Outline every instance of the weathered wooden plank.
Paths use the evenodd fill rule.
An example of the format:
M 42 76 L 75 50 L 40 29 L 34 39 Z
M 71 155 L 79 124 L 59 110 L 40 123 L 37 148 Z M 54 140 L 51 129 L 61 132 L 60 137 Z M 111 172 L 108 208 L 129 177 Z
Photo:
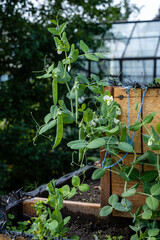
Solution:
M 111 175 L 110 171 L 106 171 L 106 173 L 101 179 L 101 192 L 100 201 L 101 207 L 106 206 L 108 203 L 108 198 L 110 197 L 111 193 Z M 100 153 L 100 159 L 101 165 L 104 159 L 105 154 L 105 150 L 102 150 Z
M 130 125 L 134 124 L 136 122 L 138 114 L 136 110 L 135 109 L 137 100 L 139 102 L 141 102 L 141 98 L 139 90 L 138 92 L 138 96 L 137 93 L 134 91 L 130 90 L 129 97 L 129 115 Z M 118 93 L 117 88 L 114 88 L 114 99 L 119 105 L 120 103 L 122 113 L 120 117 L 119 115 L 119 120 L 122 122 L 126 123 L 127 127 L 128 125 L 128 101 L 127 97 L 122 98 L 118 98 Z M 141 130 L 135 132 L 134 139 L 133 137 L 133 142 L 135 147 L 135 151 L 138 153 L 141 153 Z M 133 132 L 130 132 L 130 136 L 132 137 Z M 130 97 L 130 96 L 133 91 L 132 97 Z M 122 91 L 121 89 L 120 93 L 123 92 L 124 90 Z M 140 108 L 140 103 L 139 106 Z M 116 95 L 115 93 L 116 91 Z
M 99 217 L 100 205 L 99 203 L 95 203 L 81 202 L 65 200 L 63 202 L 63 208 L 65 208 L 70 211 L 75 212 L 80 212 L 82 214 L 91 215 L 95 215 L 93 216 Z M 48 199 L 44 198 L 40 198 L 36 197 L 37 198 L 28 199 L 23 202 L 23 214 L 31 217 L 35 217 L 36 216 L 36 212 L 33 206 L 36 202 L 41 200 L 45 201 Z
M 127 98 L 128 94 L 127 96 L 127 89 L 120 87 L 114 87 L 114 97 L 117 98 L 121 98 L 119 99 L 123 98 Z M 131 88 L 129 91 L 129 95 L 131 99 L 132 98 L 141 97 L 141 89 L 135 89 Z
M 150 124 L 147 124 L 147 127 L 150 132 L 151 130 L 151 126 L 153 126 L 155 130 L 157 125 L 160 121 L 160 89 L 148 89 L 145 96 L 143 107 L 143 119 L 148 115 L 153 112 L 156 112 L 156 114 L 153 120 Z M 143 140 L 143 147 L 145 153 L 148 149 L 149 149 L 147 145 L 146 145 Z M 144 126 L 142 131 L 143 133 L 148 135 L 148 132 Z

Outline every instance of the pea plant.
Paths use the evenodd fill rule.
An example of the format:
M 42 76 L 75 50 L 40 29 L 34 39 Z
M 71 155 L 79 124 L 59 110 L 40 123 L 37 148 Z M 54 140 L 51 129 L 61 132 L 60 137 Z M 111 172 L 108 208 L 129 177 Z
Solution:
M 120 211 L 129 212 L 133 219 L 133 225 L 129 227 L 136 233 L 131 238 L 131 240 L 146 239 L 151 240 L 160 239 L 157 219 L 160 215 L 159 205 L 160 193 L 160 170 L 159 161 L 160 139 L 160 123 L 154 128 L 148 129 L 147 124 L 151 123 L 156 113 L 152 113 L 134 124 L 130 127 L 130 131 L 138 131 L 142 126 L 147 129 L 148 135 L 143 134 L 144 142 L 151 148 L 141 156 L 137 156 L 128 133 L 128 126 L 124 123 L 119 121 L 118 117 L 121 115 L 121 106 L 115 102 L 110 92 L 104 89 L 108 82 L 100 79 L 96 74 L 91 74 L 88 79 L 83 73 L 77 73 L 75 77 L 71 77 L 70 71 L 75 62 L 81 58 L 85 58 L 90 61 L 97 61 L 105 57 L 101 52 L 94 53 L 90 51 L 88 46 L 81 40 L 79 44 L 79 49 L 75 48 L 75 44 L 70 44 L 67 37 L 66 31 L 67 23 L 60 24 L 58 18 L 55 20 L 51 20 L 55 27 L 47 29 L 54 35 L 55 46 L 58 54 L 62 56 L 62 60 L 57 63 L 52 63 L 49 67 L 45 66 L 43 75 L 37 78 L 50 78 L 52 82 L 52 91 L 53 103 L 48 113 L 44 118 L 44 123 L 41 127 L 37 122 L 37 132 L 34 141 L 40 136 L 46 137 L 53 141 L 52 137 L 47 135 L 50 129 L 56 128 L 56 134 L 53 145 L 53 150 L 60 144 L 63 137 L 64 126 L 70 124 L 76 124 L 79 133 L 76 140 L 67 143 L 70 148 L 77 152 L 77 158 L 72 160 L 81 167 L 84 165 L 87 158 L 92 152 L 101 147 L 107 151 L 109 157 L 104 160 L 103 168 L 96 169 L 92 176 L 93 179 L 98 179 L 104 176 L 107 170 L 113 172 L 121 177 L 124 181 L 124 192 L 119 196 L 115 194 L 111 195 L 108 201 L 108 205 L 101 209 L 100 216 L 108 216 L 114 209 Z M 132 211 L 132 202 L 127 199 L 135 194 L 146 196 L 145 204 L 137 209 L 137 213 Z M 121 151 L 134 154 L 134 160 L 127 166 L 120 162 L 121 158 L 119 154 Z M 152 166 L 155 170 L 140 172 L 134 165 L 146 165 Z M 67 90 L 66 96 L 59 97 L 58 90 L 61 83 Z M 143 193 L 137 190 L 141 183 L 143 186 Z M 133 186 L 129 188 L 126 186 L 134 180 Z M 110 166 L 113 162 L 117 162 L 117 165 L 110 168 Z M 80 103 L 80 97 L 86 97 L 82 103 Z M 138 105 L 136 103 L 136 111 Z M 137 182 L 135 185 L 135 179 Z

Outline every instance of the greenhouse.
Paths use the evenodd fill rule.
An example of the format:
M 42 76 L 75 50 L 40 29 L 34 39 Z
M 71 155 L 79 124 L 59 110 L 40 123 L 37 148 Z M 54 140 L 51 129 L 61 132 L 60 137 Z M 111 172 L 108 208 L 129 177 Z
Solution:
M 105 31 L 102 37 L 102 46 L 99 50 L 104 53 L 107 59 L 104 59 L 99 62 L 89 62 L 87 70 L 91 73 L 100 74 L 98 73 L 103 72 L 105 77 L 107 75 L 116 79 L 118 78 L 121 82 L 137 82 L 141 84 L 149 84 L 153 83 L 154 79 L 160 77 L 160 20 L 152 20 L 154 21 L 121 22 L 117 22 L 112 25 L 111 29 Z

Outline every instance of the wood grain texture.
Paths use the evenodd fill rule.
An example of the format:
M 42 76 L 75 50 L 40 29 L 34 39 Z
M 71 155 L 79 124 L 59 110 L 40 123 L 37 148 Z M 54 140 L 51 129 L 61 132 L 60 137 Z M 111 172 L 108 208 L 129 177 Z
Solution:
M 106 170 L 106 174 L 101 178 L 101 192 L 100 201 L 101 207 L 103 207 L 107 205 L 108 203 L 108 198 L 110 197 L 111 193 L 111 172 Z M 100 159 L 101 165 L 104 159 L 105 154 L 105 150 L 101 150 L 103 151 L 100 151 Z

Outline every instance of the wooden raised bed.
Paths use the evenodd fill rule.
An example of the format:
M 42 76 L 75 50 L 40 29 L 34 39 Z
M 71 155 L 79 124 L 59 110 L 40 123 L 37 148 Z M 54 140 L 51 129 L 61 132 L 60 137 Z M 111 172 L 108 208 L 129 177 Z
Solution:
M 99 212 L 102 206 L 108 205 L 108 199 L 110 195 L 115 193 L 120 196 L 123 191 L 124 181 L 121 177 L 116 174 L 109 172 L 111 171 L 106 171 L 105 176 L 101 178 L 101 195 L 99 204 L 83 202 L 68 201 L 64 201 L 64 207 L 73 212 L 79 212 L 83 214 L 93 215 L 99 218 Z M 142 118 L 153 112 L 157 112 L 156 116 L 150 125 L 153 125 L 153 127 L 156 127 L 157 123 L 160 122 L 160 111 L 158 112 L 160 104 L 160 89 L 154 89 L 148 89 L 146 93 L 141 114 Z M 119 87 L 107 87 L 106 89 L 110 91 L 113 96 L 115 101 L 120 104 L 122 110 L 122 114 L 119 119 L 124 122 L 128 125 L 128 106 L 126 89 Z M 144 90 L 139 89 L 137 90 L 131 89 L 129 93 L 129 102 L 130 106 L 129 110 L 130 118 L 130 124 L 135 123 L 137 118 L 137 113 L 135 110 L 136 103 L 138 100 L 140 106 L 142 97 L 143 97 Z M 136 153 L 140 155 L 141 154 L 148 150 L 147 146 L 143 141 L 142 137 L 142 133 L 146 133 L 146 129 L 142 127 L 139 131 L 136 132 L 133 141 L 135 148 Z M 40 200 L 40 198 L 35 198 L 24 201 L 23 206 L 23 213 L 30 216 L 35 216 L 35 212 L 32 206 L 34 202 Z M 140 204 L 144 205 L 145 197 L 136 194 L 128 199 L 133 202 L 133 211 L 137 209 Z M 129 213 L 123 212 L 113 211 L 112 216 L 130 217 Z M 132 154 L 128 154 L 126 158 L 123 160 L 124 164 L 127 164 L 134 159 Z M 104 158 L 105 152 L 103 149 L 100 153 L 101 164 Z M 141 171 L 144 170 L 142 166 L 138 166 L 134 166 Z M 135 184 L 132 180 L 132 184 L 128 183 L 128 188 Z M 141 184 L 138 189 L 141 191 L 143 191 Z M 151 168 L 145 166 L 145 170 L 150 170 Z M 124 154 L 122 152 L 122 157 Z M 132 137 L 132 131 L 131 134 Z

